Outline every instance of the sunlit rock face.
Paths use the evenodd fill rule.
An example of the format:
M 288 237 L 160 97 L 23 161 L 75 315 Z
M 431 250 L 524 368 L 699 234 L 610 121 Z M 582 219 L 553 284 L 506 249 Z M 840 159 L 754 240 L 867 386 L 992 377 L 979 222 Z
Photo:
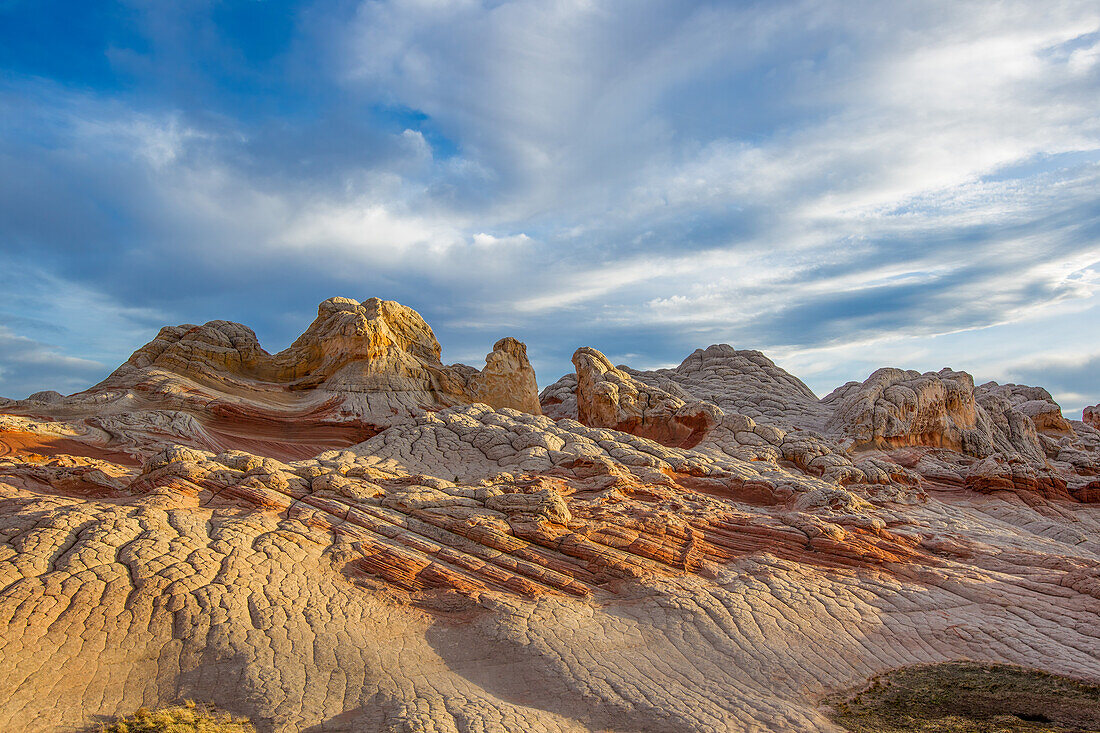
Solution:
M 510 408 L 536 415 L 541 414 L 535 373 L 528 360 L 526 346 L 512 337 L 505 337 L 494 344 L 492 353 L 487 354 L 485 368 L 471 377 L 469 391 L 474 400 L 498 408 Z
M 822 696 L 902 665 L 964 658 L 1021 664 L 1100 680 L 1094 622 L 1100 613 L 1100 437 L 1094 409 L 1072 422 L 1041 387 L 974 383 L 966 372 L 882 369 L 821 399 L 761 353 L 719 345 L 695 351 L 676 369 L 636 371 L 584 346 L 573 357 L 574 370 L 538 393 L 525 345 L 508 336 L 495 343 L 483 368 L 443 364 L 440 343 L 417 312 L 390 301 L 335 298 L 321 303 L 315 322 L 286 350 L 269 355 L 247 327 L 225 321 L 165 328 L 101 384 L 70 397 L 48 392 L 0 404 L 0 730 L 63 731 L 86 729 L 105 716 L 190 697 L 250 718 L 264 731 L 592 731 L 839 730 L 817 707 Z
M 716 406 L 695 400 L 688 394 L 674 388 L 682 397 L 641 381 L 625 371 L 615 368 L 603 354 L 591 348 L 581 348 L 573 355 L 576 383 L 575 398 L 577 419 L 587 425 L 611 428 L 649 438 L 666 445 L 693 446 L 712 428 L 721 412 Z
M 280 389 L 290 393 L 315 390 L 333 393 L 376 394 L 405 408 L 411 406 L 438 407 L 471 402 L 470 381 L 479 372 L 463 365 L 443 366 L 440 346 L 428 324 L 413 310 L 394 302 L 371 298 L 360 303 L 347 298 L 330 298 L 319 305 L 317 318 L 289 348 L 272 356 L 261 348 L 252 329 L 226 321 L 213 321 L 202 326 L 165 327 L 156 338 L 137 352 L 98 387 L 131 387 L 152 371 L 163 371 L 194 380 L 262 390 Z M 474 391 L 491 399 L 495 394 L 538 410 L 533 374 L 523 344 L 510 338 L 499 341 L 490 357 L 490 372 L 477 381 L 479 387 L 517 376 L 511 390 L 490 387 Z
M 93 422 L 110 436 L 120 437 L 137 460 L 174 443 L 214 450 L 237 448 L 285 459 L 311 456 L 326 448 L 351 445 L 393 424 L 430 410 L 478 402 L 539 413 L 538 391 L 524 345 L 512 338 L 501 339 L 488 356 L 484 371 L 463 364 L 443 365 L 440 346 L 429 326 L 417 312 L 393 301 L 332 298 L 319 304 L 317 318 L 290 347 L 273 355 L 263 350 L 251 328 L 227 321 L 166 327 L 100 384 L 68 398 L 55 393 L 34 395 L 17 409 L 31 414 L 47 405 L 54 415 Z
M 947 370 L 926 374 L 889 368 L 878 369 L 864 383 L 844 385 L 825 399 L 836 407 L 826 426 L 827 431 L 841 433 L 851 438 L 856 447 L 888 448 L 921 445 L 940 447 L 979 457 L 988 456 L 994 450 L 987 416 L 977 407 L 973 379 L 969 374 Z

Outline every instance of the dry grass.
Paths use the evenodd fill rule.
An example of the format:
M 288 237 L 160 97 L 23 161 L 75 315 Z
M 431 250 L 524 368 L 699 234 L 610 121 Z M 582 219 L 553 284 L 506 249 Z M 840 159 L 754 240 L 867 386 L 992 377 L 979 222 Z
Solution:
M 854 733 L 1100 733 L 1100 686 L 1021 667 L 960 662 L 925 665 L 898 670 L 878 677 L 858 693 L 835 696 L 828 701 L 833 721 Z
M 99 728 L 100 733 L 256 733 L 256 730 L 248 720 L 225 713 L 218 712 L 190 701 L 186 701 L 181 705 L 151 711 L 142 707 L 131 715 Z

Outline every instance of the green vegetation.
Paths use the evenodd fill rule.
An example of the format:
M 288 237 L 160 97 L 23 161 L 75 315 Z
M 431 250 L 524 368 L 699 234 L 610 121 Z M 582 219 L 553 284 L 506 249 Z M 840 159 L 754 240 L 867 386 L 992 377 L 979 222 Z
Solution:
M 905 668 L 874 678 L 867 687 L 855 694 L 836 695 L 825 702 L 831 707 L 833 721 L 855 733 L 1095 733 L 1100 732 L 1100 686 L 1021 667 L 959 662 Z
M 182 705 L 150 711 L 144 708 L 139 709 L 132 715 L 99 728 L 102 733 L 256 733 L 256 730 L 247 719 L 219 712 L 186 700 Z

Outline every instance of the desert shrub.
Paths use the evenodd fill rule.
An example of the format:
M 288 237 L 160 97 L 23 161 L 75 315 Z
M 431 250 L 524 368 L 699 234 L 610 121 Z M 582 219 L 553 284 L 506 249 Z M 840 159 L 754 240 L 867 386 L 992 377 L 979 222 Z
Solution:
M 141 708 L 131 715 L 99 728 L 102 733 L 256 733 L 256 730 L 246 718 L 236 717 L 190 701 L 186 701 L 181 705 L 152 710 Z
M 984 664 L 963 661 L 909 667 L 879 676 L 858 692 L 838 695 L 826 701 L 833 721 L 854 733 L 1094 733 L 1100 729 L 1100 686 L 1036 670 L 1001 664 Z

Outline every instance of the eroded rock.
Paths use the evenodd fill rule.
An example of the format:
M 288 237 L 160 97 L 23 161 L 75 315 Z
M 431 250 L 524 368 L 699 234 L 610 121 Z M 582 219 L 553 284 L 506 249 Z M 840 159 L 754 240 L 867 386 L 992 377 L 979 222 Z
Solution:
M 1100 429 L 1100 405 L 1096 405 L 1083 408 L 1083 421 L 1087 424 L 1095 428 Z
M 483 403 L 495 408 L 510 408 L 536 415 L 541 414 L 535 373 L 527 357 L 526 346 L 512 337 L 507 337 L 494 344 L 493 350 L 486 358 L 486 366 L 471 378 L 470 392 L 474 401 Z
M 595 349 L 578 350 L 573 372 L 537 395 L 525 347 L 513 339 L 498 340 L 483 369 L 442 363 L 438 341 L 416 313 L 391 302 L 331 299 L 296 344 L 274 356 L 262 351 L 250 329 L 226 322 L 166 329 L 101 386 L 68 397 L 0 404 L 0 730 L 85 730 L 103 716 L 191 697 L 249 717 L 264 731 L 661 730 L 830 730 L 813 700 L 890 668 L 962 658 L 1007 661 L 1100 680 L 1094 634 L 1100 595 L 1100 431 L 1087 422 L 1066 421 L 1046 390 L 1018 385 L 975 385 L 966 373 L 883 370 L 820 399 L 760 353 L 717 346 L 695 352 L 676 369 L 643 372 L 612 365 Z

